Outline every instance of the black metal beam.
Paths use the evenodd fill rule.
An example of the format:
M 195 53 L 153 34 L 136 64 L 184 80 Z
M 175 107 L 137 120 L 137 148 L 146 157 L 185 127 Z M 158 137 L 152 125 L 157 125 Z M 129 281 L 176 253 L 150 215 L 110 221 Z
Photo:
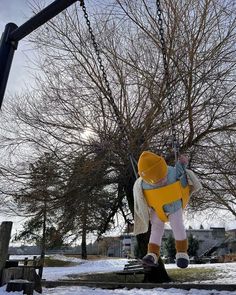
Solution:
M 0 109 L 2 103 L 6 87 L 13 58 L 15 50 L 16 50 L 18 43 L 17 41 L 13 42 L 11 42 L 9 37 L 12 32 L 17 28 L 17 25 L 13 23 L 8 23 L 5 27 L 5 29 L 2 35 L 0 43 Z
M 27 21 L 19 27 L 16 24 L 12 23 L 7 24 L 1 38 L 0 45 L 0 109 L 2 104 L 2 103 L 12 62 L 14 54 L 14 52 L 17 48 L 18 42 L 19 41 L 36 29 L 54 17 L 62 11 L 67 8 L 78 0 L 55 0 L 55 1 Z
M 12 32 L 10 36 L 11 40 L 16 41 L 18 41 L 22 39 L 36 29 L 54 17 L 62 11 L 67 8 L 74 3 L 78 1 L 79 0 L 56 0 L 37 14 L 31 18 L 22 25 L 18 27 L 15 31 Z

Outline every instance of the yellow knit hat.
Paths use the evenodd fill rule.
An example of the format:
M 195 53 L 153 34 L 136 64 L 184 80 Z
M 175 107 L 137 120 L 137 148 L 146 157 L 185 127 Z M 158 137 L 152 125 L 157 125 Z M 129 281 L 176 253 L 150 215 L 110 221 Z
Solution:
M 168 167 L 163 157 L 157 155 L 149 151 L 145 151 L 140 155 L 138 163 L 138 172 L 142 179 L 147 182 L 152 184 L 156 183 L 167 176 Z

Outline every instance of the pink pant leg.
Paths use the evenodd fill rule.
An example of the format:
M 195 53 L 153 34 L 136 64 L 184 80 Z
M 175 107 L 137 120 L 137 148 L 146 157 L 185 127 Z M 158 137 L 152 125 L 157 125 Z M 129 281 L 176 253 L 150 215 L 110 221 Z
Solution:
M 161 246 L 162 237 L 164 232 L 164 225 L 165 223 L 161 221 L 158 217 L 156 213 L 153 209 L 150 209 L 150 212 L 151 232 L 149 240 L 149 243 L 157 244 L 157 245 Z
M 176 212 L 169 215 L 169 220 L 173 233 L 175 240 L 183 240 L 187 239 L 186 232 L 183 222 L 183 212 L 182 208 L 177 211 Z M 164 227 L 165 223 L 159 219 L 156 213 L 152 208 L 150 211 L 151 221 L 150 219 L 151 225 L 151 232 L 149 240 L 149 243 L 153 243 L 158 245 L 161 246 L 162 237 L 164 233 Z
M 183 222 L 183 211 L 181 207 L 179 210 L 169 215 L 169 220 L 173 233 L 175 240 L 184 240 L 187 238 L 186 233 L 186 231 Z

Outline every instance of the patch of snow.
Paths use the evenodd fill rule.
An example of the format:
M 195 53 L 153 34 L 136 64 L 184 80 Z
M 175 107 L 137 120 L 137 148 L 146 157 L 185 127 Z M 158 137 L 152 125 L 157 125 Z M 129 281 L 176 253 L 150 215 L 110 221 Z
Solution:
M 201 267 L 217 269 L 222 274 L 221 277 L 211 281 L 205 281 L 203 282 L 212 284 L 212 290 L 202 290 L 192 289 L 188 291 L 174 288 L 166 289 L 161 288 L 147 289 L 131 289 L 133 290 L 121 289 L 111 290 L 96 288 L 92 288 L 81 286 L 72 286 L 60 287 L 49 289 L 43 288 L 43 294 L 46 295 L 119 295 L 236 295 L 236 291 L 218 291 L 214 290 L 214 284 L 235 284 L 236 272 L 236 263 L 220 263 L 216 264 L 190 265 L 189 268 L 196 268 Z M 54 258 L 78 263 L 78 265 L 67 267 L 45 267 L 43 271 L 43 278 L 49 280 L 68 279 L 68 276 L 72 274 L 97 273 L 110 272 L 122 270 L 128 259 L 115 259 L 93 260 L 83 260 L 78 258 L 74 258 L 57 255 Z M 0 295 L 9 295 L 6 291 L 6 285 L 0 288 Z M 166 264 L 166 270 L 177 267 L 173 264 Z M 22 294 L 22 292 L 14 292 L 14 295 Z M 34 292 L 35 295 L 39 293 Z

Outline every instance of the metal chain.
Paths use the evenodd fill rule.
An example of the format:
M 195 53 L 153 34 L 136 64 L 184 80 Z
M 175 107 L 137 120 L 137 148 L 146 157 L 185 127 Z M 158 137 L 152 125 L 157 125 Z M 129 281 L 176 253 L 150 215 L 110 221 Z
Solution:
M 97 58 L 104 82 L 105 82 L 106 90 L 105 96 L 111 105 L 115 113 L 116 117 L 118 121 L 119 128 L 126 136 L 128 140 L 128 134 L 126 129 L 121 118 L 121 115 L 116 104 L 115 103 L 112 93 L 109 81 L 108 80 L 104 65 L 103 64 L 100 53 L 99 47 L 92 29 L 91 25 L 85 5 L 84 1 L 80 0 L 80 4 L 82 8 L 86 22 L 91 38 L 93 45 Z
M 165 40 L 164 35 L 163 23 L 162 16 L 162 10 L 160 4 L 160 0 L 156 0 L 157 11 L 158 19 L 158 25 L 160 37 L 161 46 L 163 58 L 164 72 L 164 76 L 166 84 L 166 95 L 168 102 L 168 106 L 170 117 L 171 132 L 172 138 L 172 146 L 174 150 L 175 157 L 175 161 L 177 161 L 179 150 L 179 146 L 177 138 L 177 134 L 174 119 L 173 103 L 171 98 L 171 94 L 170 89 L 171 91 L 170 78 L 168 65 L 167 58 L 167 52 Z
M 164 72 L 164 76 L 166 83 L 166 95 L 168 102 L 168 107 L 170 115 L 170 119 L 172 139 L 172 146 L 174 150 L 175 156 L 175 160 L 177 161 L 179 147 L 178 145 L 177 136 L 174 119 L 173 103 L 171 98 L 169 72 L 167 58 L 166 44 L 165 42 L 163 24 L 162 15 L 162 11 L 160 5 L 160 0 L 156 0 L 159 30 L 163 58 Z M 113 98 L 111 89 L 100 54 L 99 48 L 94 34 L 91 25 L 85 5 L 84 0 L 80 0 L 80 4 L 82 8 L 84 15 L 95 51 L 101 72 L 102 72 L 102 76 L 104 80 L 106 88 L 106 92 L 105 96 L 111 105 L 116 115 L 116 116 L 120 130 L 128 137 L 126 129 L 120 116 L 120 113 L 117 107 Z M 131 161 L 131 162 L 133 166 L 133 161 Z
M 138 176 L 137 168 L 138 164 L 132 153 L 129 154 L 129 159 L 131 163 L 132 168 L 136 179 L 140 176 Z

